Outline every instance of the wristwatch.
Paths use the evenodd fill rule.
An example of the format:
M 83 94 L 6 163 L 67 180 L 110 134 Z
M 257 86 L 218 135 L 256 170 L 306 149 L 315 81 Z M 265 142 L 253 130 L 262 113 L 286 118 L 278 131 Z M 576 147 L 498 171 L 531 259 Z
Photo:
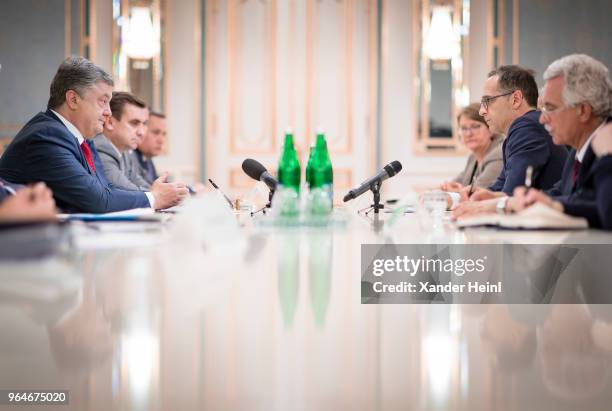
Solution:
M 509 197 L 505 196 L 498 200 L 496 207 L 496 210 L 498 214 L 506 214 L 506 210 L 507 204 Z

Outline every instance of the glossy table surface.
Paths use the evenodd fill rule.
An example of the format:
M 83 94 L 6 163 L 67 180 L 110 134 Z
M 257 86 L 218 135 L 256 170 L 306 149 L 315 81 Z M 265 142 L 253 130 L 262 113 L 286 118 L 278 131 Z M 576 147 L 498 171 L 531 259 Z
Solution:
M 457 230 L 449 222 L 439 231 L 426 226 L 420 213 L 402 215 L 390 225 L 389 215 L 381 214 L 381 222 L 345 209 L 346 221 L 332 228 L 274 227 L 253 221 L 249 216 L 201 212 L 193 205 L 167 223 L 72 224 L 62 229 L 68 237 L 53 255 L 0 263 L 0 389 L 39 390 L 70 390 L 70 405 L 56 409 L 99 410 L 608 410 L 612 401 L 612 305 L 565 304 L 537 305 L 363 305 L 360 294 L 360 246 L 365 243 L 519 243 L 552 244 L 564 242 L 612 244 L 612 234 L 592 230 L 577 232 L 512 232 L 487 229 Z M 0 409 L 18 409 L 4 404 Z M 22 409 L 50 409 L 33 406 Z

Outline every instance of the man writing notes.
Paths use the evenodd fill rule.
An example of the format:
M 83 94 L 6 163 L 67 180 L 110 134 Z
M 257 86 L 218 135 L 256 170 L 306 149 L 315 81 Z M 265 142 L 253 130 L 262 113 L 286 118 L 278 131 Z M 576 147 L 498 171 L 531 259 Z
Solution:
M 103 213 L 142 207 L 161 209 L 176 205 L 189 193 L 184 185 L 167 183 L 163 180 L 155 180 L 150 192 L 130 191 L 118 188 L 107 180 L 97 152 L 89 140 L 102 131 L 105 120 L 111 113 L 109 105 L 113 89 L 113 80 L 106 72 L 86 59 L 72 56 L 61 64 L 51 84 L 47 111 L 36 115 L 26 124 L 9 145 L 0 161 L 0 177 L 11 182 L 21 184 L 42 181 L 52 190 L 57 206 L 67 212 L 80 212 Z
M 564 57 L 553 62 L 543 74 L 546 81 L 542 102 L 544 107 L 540 121 L 550 130 L 556 144 L 567 144 L 574 149 L 565 165 L 562 179 L 551 189 L 546 191 L 530 190 L 520 187 L 515 190 L 514 196 L 508 203 L 510 211 L 519 211 L 537 201 L 548 205 L 573 216 L 586 217 L 591 227 L 609 227 L 610 218 L 598 211 L 598 202 L 604 204 L 602 192 L 607 190 L 597 189 L 597 176 L 601 178 L 607 160 L 598 161 L 596 157 L 605 157 L 605 149 L 598 153 L 592 143 L 599 139 L 600 145 L 607 140 L 606 132 L 610 127 L 612 107 L 612 84 L 608 70 L 604 64 L 588 56 L 576 54 Z
M 524 184 L 527 168 L 531 166 L 533 171 L 532 179 L 533 187 L 543 189 L 551 188 L 561 177 L 561 172 L 567 157 L 567 151 L 564 147 L 555 145 L 546 129 L 539 122 L 540 112 L 536 110 L 538 95 L 538 88 L 531 71 L 519 66 L 502 66 L 489 73 L 489 78 L 485 82 L 480 111 L 492 132 L 506 135 L 502 146 L 503 156 L 503 168 L 497 180 L 487 189 L 477 189 L 467 201 L 463 201 L 452 213 L 456 217 L 471 213 L 495 210 L 497 206 L 504 207 L 508 197 L 516 187 Z M 463 200 L 467 200 L 470 187 L 465 187 L 462 192 Z

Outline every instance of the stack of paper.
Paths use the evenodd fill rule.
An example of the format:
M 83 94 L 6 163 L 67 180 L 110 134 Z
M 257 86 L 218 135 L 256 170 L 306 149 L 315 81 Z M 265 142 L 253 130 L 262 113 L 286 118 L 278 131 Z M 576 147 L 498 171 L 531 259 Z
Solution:
M 152 208 L 138 208 L 116 212 L 101 214 L 78 213 L 72 214 L 59 214 L 58 217 L 61 221 L 70 221 L 74 220 L 95 222 L 114 221 L 160 221 L 164 218 L 163 214 L 157 213 Z

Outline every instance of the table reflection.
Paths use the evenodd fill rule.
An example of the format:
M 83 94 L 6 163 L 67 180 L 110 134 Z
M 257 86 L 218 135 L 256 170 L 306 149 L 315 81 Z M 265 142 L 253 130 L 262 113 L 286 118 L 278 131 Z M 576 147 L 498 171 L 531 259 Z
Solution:
M 146 410 L 247 409 L 349 410 L 440 409 L 467 410 L 513 409 L 520 410 L 607 409 L 612 397 L 610 367 L 612 360 L 612 306 L 592 304 L 508 305 L 361 305 L 361 243 L 372 242 L 401 243 L 407 232 L 371 232 L 368 222 L 355 222 L 343 230 L 246 230 L 243 245 L 232 254 L 229 242 L 206 248 L 195 242 L 176 241 L 170 236 L 142 246 L 79 250 L 31 261 L 3 262 L 0 266 L 0 387 L 10 389 L 70 389 L 70 410 Z M 607 293 L 577 275 L 563 283 L 563 289 L 584 301 Z M 475 236 L 495 236 L 493 232 L 441 232 L 449 242 Z M 552 254 L 539 251 L 523 263 L 536 267 L 547 265 Z M 412 242 L 423 240 L 413 232 Z M 528 247 L 522 253 L 536 252 Z

